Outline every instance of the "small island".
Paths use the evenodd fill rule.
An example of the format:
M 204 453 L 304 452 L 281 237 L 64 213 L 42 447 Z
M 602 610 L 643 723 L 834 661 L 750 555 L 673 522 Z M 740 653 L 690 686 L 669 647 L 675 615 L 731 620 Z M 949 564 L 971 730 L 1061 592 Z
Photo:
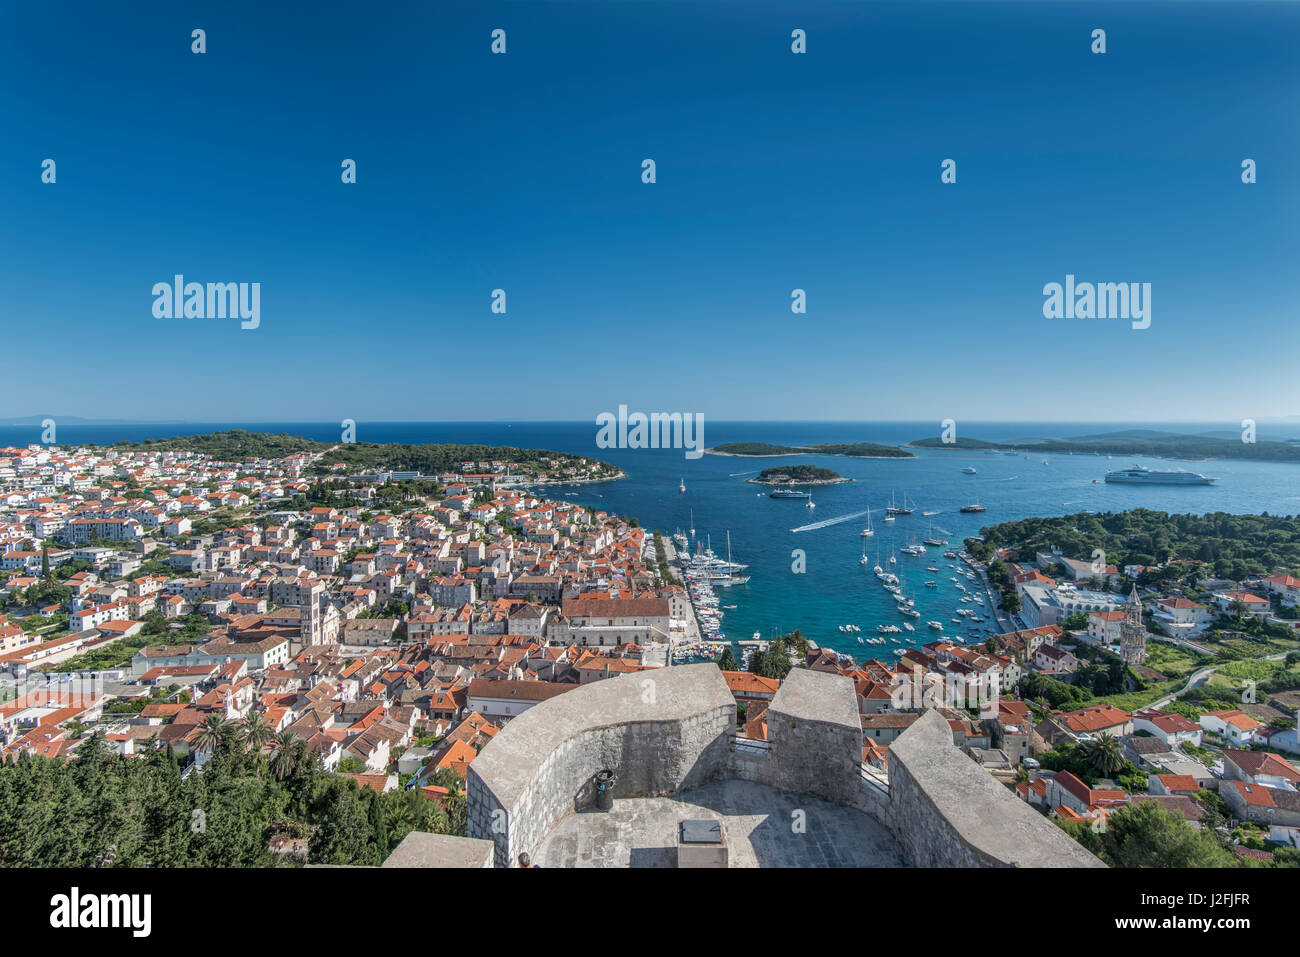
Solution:
M 760 442 L 739 442 L 725 444 L 705 450 L 707 454 L 741 457 L 776 457 L 817 454 L 861 458 L 914 458 L 914 454 L 902 448 L 865 442 L 853 443 L 832 443 L 804 446 L 786 446 Z
M 758 476 L 747 480 L 748 483 L 770 486 L 799 486 L 830 485 L 853 481 L 853 479 L 844 477 L 831 470 L 815 466 L 803 465 L 794 465 L 764 469 Z

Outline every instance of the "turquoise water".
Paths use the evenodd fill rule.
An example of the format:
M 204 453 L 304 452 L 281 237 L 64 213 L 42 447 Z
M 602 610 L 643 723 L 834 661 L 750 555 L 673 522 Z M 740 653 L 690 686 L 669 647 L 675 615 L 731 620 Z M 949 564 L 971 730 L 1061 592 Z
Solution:
M 730 530 L 734 559 L 749 563 L 750 584 L 720 590 L 721 604 L 738 606 L 726 612 L 722 629 L 731 640 L 798 628 L 822 645 L 860 657 L 885 656 L 902 645 L 869 646 L 837 630 L 840 624 L 857 623 L 863 637 L 874 637 L 877 624 L 902 624 L 893 602 L 871 572 L 878 549 L 883 559 L 895 548 L 927 537 L 930 519 L 922 511 L 937 511 L 932 520 L 956 548 L 983 525 L 1032 516 L 1146 507 L 1175 512 L 1300 513 L 1300 466 L 1225 460 L 1177 464 L 1221 479 L 1217 486 L 1202 487 L 1093 485 L 1108 470 L 1133 463 L 1169 468 L 1169 461 L 1084 455 L 1014 456 L 977 452 L 922 450 L 911 460 L 861 460 L 822 456 L 762 459 L 710 456 L 688 461 L 680 450 L 596 449 L 594 425 L 583 423 L 361 423 L 356 436 L 362 442 L 469 442 L 546 448 L 598 457 L 621 466 L 629 477 L 618 482 L 549 490 L 551 495 L 636 517 L 643 526 L 669 534 L 694 522 L 699 539 L 711 536 L 714 550 L 725 555 L 726 533 Z M 706 445 L 749 440 L 793 444 L 866 440 L 894 445 L 939 432 L 936 423 L 707 423 Z M 913 621 L 916 633 L 895 636 L 915 646 L 933 639 L 924 621 L 938 618 L 946 635 L 970 633 L 949 621 L 960 602 L 942 549 L 930 548 L 923 558 L 898 555 L 898 571 L 922 618 Z M 776 500 L 745 480 L 761 469 L 790 460 L 827 467 L 855 481 L 816 489 L 814 511 L 797 500 Z M 64 426 L 59 430 L 59 442 L 102 442 L 208 431 L 235 425 L 200 423 L 183 426 Z M 963 435 L 997 441 L 1023 437 L 1084 435 L 1135 426 L 1100 423 L 1062 425 L 985 423 L 966 426 Z M 869 565 L 859 565 L 864 518 L 796 534 L 791 528 L 865 510 L 870 505 L 876 534 L 868 543 Z M 334 424 L 277 422 L 236 426 L 338 441 L 339 429 Z M 882 521 L 891 493 L 900 501 L 906 492 L 915 513 L 888 525 Z M 0 428 L 0 445 L 39 441 L 39 427 Z M 1235 422 L 1169 425 L 1175 431 L 1233 430 Z M 977 500 L 988 508 L 982 515 L 961 514 L 958 507 Z M 1285 430 L 1260 426 L 1260 439 L 1292 438 Z M 806 573 L 792 572 L 793 549 L 806 553 Z M 939 589 L 923 588 L 926 579 L 938 580 Z M 974 466 L 977 475 L 962 474 L 963 466 Z M 992 612 L 973 607 L 988 620 Z

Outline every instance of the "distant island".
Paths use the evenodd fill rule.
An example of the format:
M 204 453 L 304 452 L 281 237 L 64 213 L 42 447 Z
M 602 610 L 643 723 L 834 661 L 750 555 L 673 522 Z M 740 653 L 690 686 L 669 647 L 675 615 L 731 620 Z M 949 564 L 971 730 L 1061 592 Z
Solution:
M 756 477 L 747 480 L 747 483 L 772 486 L 819 485 L 830 485 L 853 481 L 851 478 L 842 477 L 832 470 L 810 465 L 795 465 L 765 469 Z
M 1175 433 L 1152 430 L 1128 430 L 1128 431 L 1064 438 L 1023 439 L 1004 442 L 992 442 L 971 438 L 959 438 L 952 442 L 944 442 L 940 437 L 927 437 L 908 443 L 909 447 L 945 450 L 1000 449 L 1040 453 L 1144 456 L 1191 460 L 1217 458 L 1300 463 L 1300 443 L 1272 441 L 1243 442 L 1240 438 Z
M 739 442 L 725 444 L 705 450 L 707 454 L 742 457 L 774 457 L 817 454 L 861 458 L 914 458 L 914 454 L 902 448 L 865 442 L 855 443 L 832 443 L 803 446 L 786 446 L 760 442 Z
M 467 465 L 491 472 L 493 463 L 510 465 L 510 476 L 523 478 L 530 484 L 574 483 L 609 480 L 625 477 L 617 467 L 594 459 L 557 451 L 460 444 L 419 444 L 352 442 L 327 443 L 282 433 L 262 433 L 236 430 L 131 442 L 123 440 L 113 444 L 114 449 L 183 451 L 207 455 L 219 460 L 237 462 L 252 458 L 275 459 L 304 454 L 313 458 L 305 473 L 319 477 L 336 474 L 399 472 L 432 476 L 464 473 Z

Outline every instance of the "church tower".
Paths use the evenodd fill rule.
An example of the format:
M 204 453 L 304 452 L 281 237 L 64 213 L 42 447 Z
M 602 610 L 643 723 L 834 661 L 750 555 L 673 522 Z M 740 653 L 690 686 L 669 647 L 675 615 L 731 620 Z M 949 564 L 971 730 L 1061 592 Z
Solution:
M 1120 629 L 1120 655 L 1125 662 L 1131 665 L 1143 664 L 1146 656 L 1146 631 L 1142 616 L 1142 606 L 1135 583 L 1131 592 L 1125 611 L 1125 617 Z

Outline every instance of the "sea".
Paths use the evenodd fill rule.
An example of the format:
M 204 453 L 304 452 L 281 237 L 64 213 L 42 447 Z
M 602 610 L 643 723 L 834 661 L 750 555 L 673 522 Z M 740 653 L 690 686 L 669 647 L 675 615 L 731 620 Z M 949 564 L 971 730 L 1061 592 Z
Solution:
M 934 532 L 960 550 L 962 540 L 988 525 L 1029 517 L 1146 508 L 1192 513 L 1210 512 L 1300 514 L 1300 465 L 1220 459 L 1194 462 L 1152 458 L 917 449 L 915 459 L 859 459 L 829 456 L 750 458 L 708 455 L 690 460 L 681 449 L 598 449 L 594 422 L 358 422 L 356 441 L 407 443 L 472 443 L 548 449 L 595 457 L 621 467 L 627 478 L 607 483 L 546 487 L 545 495 L 636 518 L 643 527 L 669 535 L 694 528 L 690 549 L 708 545 L 725 558 L 728 532 L 733 559 L 748 564 L 749 583 L 719 590 L 725 636 L 732 641 L 798 630 L 821 646 L 863 659 L 877 656 L 888 661 L 896 652 L 934 640 L 926 620 L 942 622 L 945 636 L 980 637 L 951 621 L 956 608 L 971 607 L 991 623 L 989 607 L 964 606 L 953 577 L 973 591 L 979 590 L 933 548 L 916 558 L 897 550 Z M 866 441 L 894 446 L 940 433 L 936 422 L 707 422 L 705 445 L 750 441 L 795 445 Z M 339 442 L 340 424 L 291 422 L 92 425 L 63 422 L 56 437 L 60 444 L 106 444 L 238 428 Z M 762 469 L 787 462 L 827 467 L 854 481 L 813 490 L 814 510 L 800 500 L 771 499 L 764 488 L 746 482 Z M 1093 435 L 1136 428 L 1133 423 L 967 423 L 960 435 L 991 441 Z M 912 621 L 916 630 L 883 647 L 865 643 L 881 624 L 903 625 L 892 599 L 871 571 L 877 562 L 888 568 L 888 557 L 922 617 Z M 1214 486 L 1135 486 L 1103 484 L 1104 472 L 1132 464 L 1156 468 L 1184 467 L 1220 479 Z M 1145 423 L 1141 428 L 1233 435 L 1236 423 Z M 40 426 L 0 426 L 0 447 L 40 442 Z M 1259 440 L 1300 438 L 1300 424 L 1259 426 Z M 886 524 L 884 508 L 905 498 L 913 513 Z M 977 502 L 987 508 L 982 514 L 962 514 L 959 507 Z M 868 507 L 875 536 L 861 537 Z M 854 624 L 861 632 L 839 630 Z

